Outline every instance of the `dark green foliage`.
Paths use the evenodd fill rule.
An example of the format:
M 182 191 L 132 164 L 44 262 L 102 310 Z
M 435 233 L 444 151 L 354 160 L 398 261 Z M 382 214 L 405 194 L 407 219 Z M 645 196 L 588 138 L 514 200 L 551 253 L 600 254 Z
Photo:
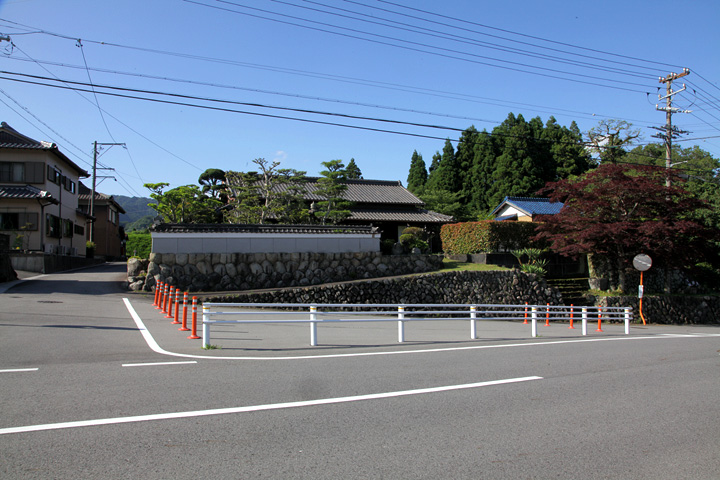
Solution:
M 226 186 L 226 176 L 224 171 L 220 169 L 211 168 L 202 173 L 198 179 L 198 183 L 202 186 L 202 192 L 207 195 L 223 202 L 223 203 L 227 203 Z
M 126 245 L 126 252 L 128 256 L 136 256 L 147 259 L 151 251 L 152 241 L 150 233 L 130 232 L 128 235 L 128 239 Z
M 151 191 L 150 197 L 157 202 L 148 205 L 160 215 L 165 223 L 218 223 L 222 217 L 220 210 L 221 202 L 202 193 L 199 187 L 194 185 L 187 185 L 164 191 L 169 184 L 163 182 L 143 185 Z
M 522 115 L 515 116 L 511 113 L 505 121 L 493 129 L 491 133 L 470 127 L 463 132 L 454 151 L 451 141 L 446 140 L 442 154 L 438 153 L 434 156 L 423 191 L 410 189 L 424 197 L 429 192 L 459 194 L 452 200 L 463 206 L 460 214 L 457 208 L 445 209 L 455 211 L 456 218 L 475 218 L 497 206 L 507 196 L 532 196 L 549 181 L 554 181 L 583 173 L 592 167 L 591 159 L 584 147 L 581 134 L 575 123 L 570 128 L 559 126 L 552 116 L 544 126 L 539 116 L 527 122 Z M 415 187 L 418 182 L 413 181 L 416 155 L 414 153 L 407 185 Z
M 315 215 L 321 222 L 324 225 L 329 222 L 337 224 L 351 215 L 350 209 L 351 203 L 343 198 L 347 186 L 342 182 L 346 179 L 344 165 L 341 160 L 332 160 L 321 164 L 327 169 L 320 172 L 322 177 L 317 180 L 317 187 L 314 193 L 324 198 L 323 201 L 317 202 Z
M 423 190 L 428 177 L 425 163 L 421 155 L 416 151 L 414 151 L 411 160 L 410 169 L 407 180 L 407 189 L 412 192 L 417 194 Z
M 144 217 L 149 216 L 152 218 L 157 215 L 155 211 L 147 205 L 150 203 L 154 202 L 151 198 L 143 197 L 130 197 L 119 195 L 113 195 L 113 197 L 123 208 L 127 212 L 124 214 L 120 214 L 119 220 L 121 225 L 125 226 L 127 231 L 141 229 L 143 228 L 128 228 L 129 225 Z
M 537 225 L 529 222 L 510 222 L 482 221 L 443 225 L 441 229 L 441 238 L 443 251 L 448 254 L 466 254 L 516 250 L 524 248 L 542 246 L 531 239 L 536 233 Z
M 345 174 L 347 179 L 363 179 L 362 173 L 361 171 L 355 162 L 354 158 L 351 158 L 348 164 L 345 168 Z
M 410 252 L 415 248 L 417 248 L 426 253 L 429 249 L 429 245 L 426 240 L 427 236 L 425 231 L 418 227 L 408 227 L 403 230 L 398 241 L 402 244 L 406 251 Z

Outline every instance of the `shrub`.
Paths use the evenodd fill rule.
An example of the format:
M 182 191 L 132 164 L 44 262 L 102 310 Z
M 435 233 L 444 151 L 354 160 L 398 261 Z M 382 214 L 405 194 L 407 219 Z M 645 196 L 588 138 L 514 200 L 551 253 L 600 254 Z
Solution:
M 129 256 L 136 256 L 145 259 L 149 258 L 152 244 L 151 234 L 145 233 L 130 232 L 128 235 L 128 239 L 126 245 L 126 254 Z
M 409 227 L 404 229 L 399 239 L 400 242 L 406 250 L 410 251 L 414 248 L 417 248 L 424 252 L 429 251 L 429 246 L 425 238 L 426 234 L 420 227 Z
M 515 250 L 537 245 L 536 242 L 531 241 L 531 237 L 535 235 L 536 224 L 528 222 L 500 222 L 492 220 L 477 222 L 468 222 L 443 225 L 440 235 L 444 252 L 450 254 L 466 254 Z

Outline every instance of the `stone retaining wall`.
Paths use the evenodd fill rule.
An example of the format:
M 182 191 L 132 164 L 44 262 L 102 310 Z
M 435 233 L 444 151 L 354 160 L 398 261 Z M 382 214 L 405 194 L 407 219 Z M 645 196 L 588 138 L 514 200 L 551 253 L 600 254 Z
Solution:
M 251 292 L 228 295 L 208 296 L 204 301 L 213 302 L 260 303 L 394 303 L 507 304 L 523 304 L 527 302 L 531 304 L 561 304 L 561 295 L 556 289 L 548 287 L 545 282 L 534 275 L 517 271 L 457 272 L 436 273 L 396 278 L 388 278 L 302 288 L 292 288 L 262 292 Z
M 644 296 L 643 301 L 643 314 L 647 322 L 659 324 L 673 324 L 677 325 L 690 324 L 720 324 L 720 296 L 686 296 L 674 295 L 672 296 Z M 622 296 L 616 297 L 588 297 L 592 304 L 603 306 L 629 306 L 633 308 L 633 314 L 636 322 L 641 321 L 639 310 L 639 301 L 638 297 Z
M 230 291 L 315 285 L 334 282 L 391 276 L 440 270 L 443 256 L 433 255 L 400 255 L 384 256 L 379 252 L 356 252 L 352 253 L 299 253 L 167 254 L 152 253 L 148 261 L 133 259 L 128 260 L 128 281 L 130 290 L 150 290 L 160 281 L 185 291 Z

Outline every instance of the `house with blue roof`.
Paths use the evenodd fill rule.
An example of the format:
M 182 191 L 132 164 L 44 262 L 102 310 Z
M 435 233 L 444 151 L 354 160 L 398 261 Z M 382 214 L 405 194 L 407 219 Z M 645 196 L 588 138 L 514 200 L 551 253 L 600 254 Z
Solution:
M 493 211 L 492 214 L 496 221 L 520 221 L 531 222 L 536 221 L 538 216 L 558 214 L 564 205 L 562 202 L 551 202 L 550 199 L 544 198 L 518 197 L 507 196 Z

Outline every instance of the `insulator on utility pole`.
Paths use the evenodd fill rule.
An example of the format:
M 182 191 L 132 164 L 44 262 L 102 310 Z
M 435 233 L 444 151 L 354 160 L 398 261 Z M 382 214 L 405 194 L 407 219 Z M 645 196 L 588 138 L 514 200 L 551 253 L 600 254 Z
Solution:
M 666 107 L 661 107 L 656 104 L 656 110 L 666 112 L 665 134 L 661 136 L 665 139 L 666 155 L 666 186 L 671 187 L 670 170 L 672 165 L 671 158 L 672 139 L 674 134 L 679 133 L 673 130 L 672 121 L 672 113 L 689 113 L 689 110 L 681 110 L 672 107 L 672 97 L 676 94 L 685 90 L 685 84 L 680 90 L 672 91 L 672 82 L 684 76 L 689 75 L 690 71 L 688 68 L 684 68 L 681 74 L 671 73 L 664 77 L 659 77 L 659 83 L 666 83 L 666 96 L 658 95 L 658 100 L 666 100 Z

